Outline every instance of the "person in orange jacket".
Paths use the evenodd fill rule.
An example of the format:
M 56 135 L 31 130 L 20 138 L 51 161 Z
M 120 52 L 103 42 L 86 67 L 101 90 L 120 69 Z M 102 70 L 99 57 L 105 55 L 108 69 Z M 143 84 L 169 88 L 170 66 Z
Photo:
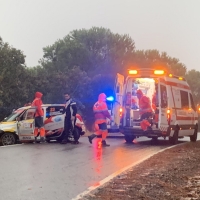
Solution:
M 94 114 L 95 118 L 95 134 L 88 136 L 89 142 L 92 143 L 92 140 L 98 135 L 102 135 L 102 146 L 110 146 L 110 145 L 106 143 L 106 138 L 108 134 L 107 124 L 106 122 L 106 118 L 110 119 L 111 121 L 111 116 L 108 110 L 106 102 L 106 95 L 104 93 L 100 93 L 102 94 L 99 94 L 98 101 L 94 104 L 93 109 Z
M 151 130 L 151 125 L 147 119 L 151 117 L 152 115 L 153 110 L 152 109 L 151 103 L 149 98 L 143 94 L 143 93 L 139 88 L 136 93 L 139 100 L 139 104 L 140 118 L 142 120 L 141 125 L 140 123 L 142 129 L 145 131 L 149 129 Z
M 43 95 L 42 93 L 38 92 L 35 93 L 35 98 L 32 103 L 31 106 L 36 107 L 35 120 L 35 127 L 34 132 L 35 142 L 37 142 L 38 130 L 40 133 L 40 142 L 45 142 L 45 132 L 43 120 L 44 113 L 42 109 L 42 105 L 43 103 L 41 99 Z

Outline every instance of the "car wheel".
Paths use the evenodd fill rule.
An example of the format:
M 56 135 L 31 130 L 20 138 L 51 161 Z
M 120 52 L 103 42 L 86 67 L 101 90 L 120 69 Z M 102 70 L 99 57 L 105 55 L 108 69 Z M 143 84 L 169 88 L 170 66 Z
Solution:
M 190 141 L 195 142 L 196 142 L 197 139 L 198 127 L 197 125 L 194 130 L 194 134 L 191 136 L 190 137 Z
M 127 143 L 132 143 L 135 138 L 135 136 L 125 135 L 125 139 Z
M 10 145 L 12 145 L 16 143 L 16 138 L 14 134 L 12 133 L 4 133 L 1 137 L 1 142 L 3 146 Z
M 169 137 L 169 143 L 173 145 L 176 145 L 178 142 L 178 130 L 175 130 L 175 131 L 172 137 Z

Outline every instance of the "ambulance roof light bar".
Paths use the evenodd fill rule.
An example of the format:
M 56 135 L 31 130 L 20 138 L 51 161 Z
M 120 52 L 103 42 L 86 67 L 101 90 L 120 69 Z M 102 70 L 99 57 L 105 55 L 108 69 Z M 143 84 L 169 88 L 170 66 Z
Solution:
M 164 70 L 158 69 L 156 70 L 144 68 L 142 69 L 138 69 L 140 70 L 134 69 L 129 69 L 128 72 L 129 75 L 143 76 L 143 75 L 147 74 L 151 76 L 162 76 L 166 74 Z
M 133 75 L 135 77 L 139 77 L 137 78 L 142 77 L 160 77 L 165 76 L 165 75 L 170 77 L 171 78 L 180 79 L 178 80 L 185 81 L 185 78 L 181 76 L 176 76 L 170 73 L 171 74 L 166 73 L 166 71 L 161 69 L 154 69 L 146 68 L 142 68 L 140 69 L 129 69 L 128 72 L 129 75 Z

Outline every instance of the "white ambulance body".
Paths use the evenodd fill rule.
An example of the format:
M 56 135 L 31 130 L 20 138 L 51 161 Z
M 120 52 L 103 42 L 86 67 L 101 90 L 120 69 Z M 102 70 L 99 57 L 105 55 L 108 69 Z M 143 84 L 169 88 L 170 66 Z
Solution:
M 190 87 L 184 78 L 171 75 L 172 74 L 167 75 L 163 70 L 158 70 L 143 69 L 139 70 L 130 70 L 124 84 L 124 77 L 119 74 L 117 76 L 115 94 L 116 94 L 115 101 L 112 108 L 113 122 L 109 128 L 109 132 L 113 132 L 118 129 L 124 135 L 127 142 L 131 142 L 138 137 L 145 136 L 149 138 L 156 139 L 159 137 L 169 137 L 170 144 L 175 144 L 178 142 L 178 138 L 181 138 L 185 136 L 189 136 L 191 141 L 196 141 L 198 129 L 198 114 L 197 109 L 194 103 Z M 152 131 L 143 131 L 140 125 L 141 121 L 140 116 L 138 100 L 136 93 L 137 88 L 138 89 L 142 90 L 143 94 L 149 98 L 154 108 L 153 116 Z

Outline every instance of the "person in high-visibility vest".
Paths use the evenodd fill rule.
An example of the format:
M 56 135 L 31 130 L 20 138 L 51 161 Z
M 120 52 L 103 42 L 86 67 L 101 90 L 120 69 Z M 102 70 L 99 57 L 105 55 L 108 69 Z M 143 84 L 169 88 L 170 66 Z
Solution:
M 111 121 L 111 116 L 108 110 L 106 102 L 106 95 L 104 93 L 100 93 L 102 94 L 99 94 L 98 101 L 94 104 L 93 109 L 93 110 L 95 117 L 95 134 L 88 136 L 89 142 L 92 143 L 92 140 L 98 135 L 102 135 L 102 146 L 110 146 L 110 145 L 106 143 L 106 138 L 108 134 L 107 123 L 106 118 L 110 119 Z
M 38 130 L 40 133 L 40 142 L 45 142 L 45 132 L 43 119 L 44 113 L 42 107 L 42 105 L 43 103 L 41 99 L 43 95 L 41 92 L 36 92 L 35 94 L 35 98 L 32 103 L 31 106 L 36 107 L 35 120 L 35 127 L 34 132 L 35 142 L 37 142 Z

